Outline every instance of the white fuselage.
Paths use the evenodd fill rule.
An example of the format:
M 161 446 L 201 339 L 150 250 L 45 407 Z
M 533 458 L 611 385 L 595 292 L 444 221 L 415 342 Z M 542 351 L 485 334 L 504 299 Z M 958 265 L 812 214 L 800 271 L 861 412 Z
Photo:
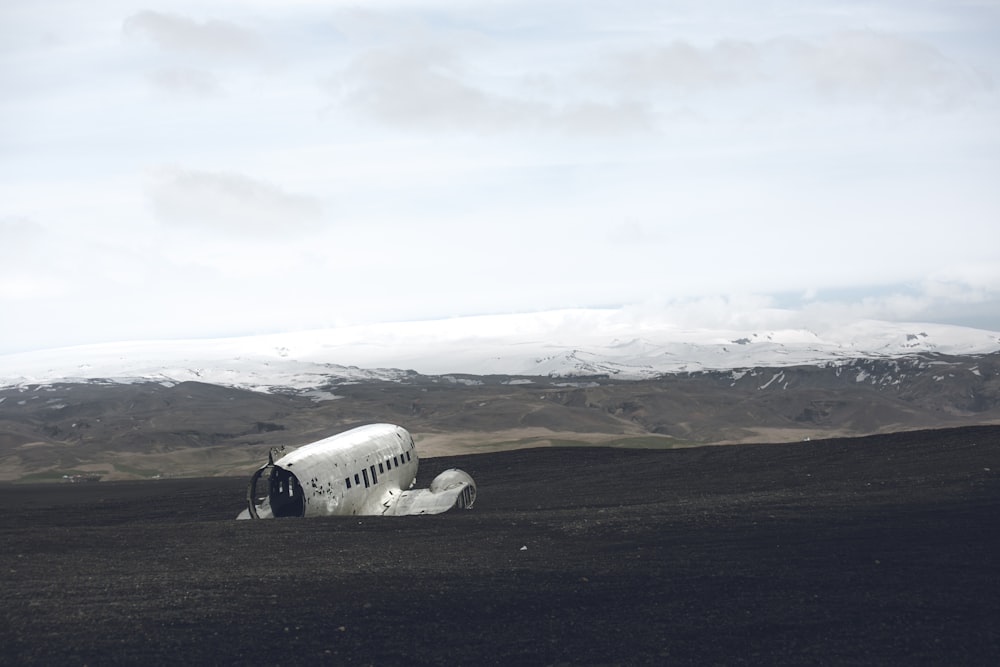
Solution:
M 275 516 L 318 516 L 384 513 L 395 501 L 400 493 L 413 485 L 418 467 L 418 459 L 412 437 L 403 427 L 387 424 L 375 424 L 357 428 L 304 446 L 274 461 L 269 477 L 268 501 L 266 511 Z
M 477 493 L 476 483 L 467 472 L 453 468 L 440 472 L 426 489 L 412 489 L 417 475 L 418 460 L 413 439 L 404 428 L 389 424 L 375 424 L 361 427 L 303 446 L 275 461 L 271 458 L 253 474 L 247 489 L 247 508 L 236 518 L 245 519 L 350 515 L 381 515 L 398 516 L 441 513 L 455 508 L 472 509 Z

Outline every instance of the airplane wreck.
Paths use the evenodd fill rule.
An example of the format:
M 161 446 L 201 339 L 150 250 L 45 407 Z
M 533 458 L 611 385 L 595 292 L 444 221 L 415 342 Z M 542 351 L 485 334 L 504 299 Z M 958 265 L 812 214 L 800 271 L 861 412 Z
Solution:
M 418 459 L 413 438 L 404 428 L 390 424 L 373 424 L 356 428 L 303 446 L 275 460 L 273 450 L 267 462 L 254 473 L 248 485 L 246 498 L 247 506 L 236 519 L 253 519 L 350 515 L 377 515 L 394 516 L 441 513 L 454 508 L 471 509 L 476 498 L 476 484 L 470 475 L 460 469 L 449 469 L 437 475 L 427 489 L 413 489 L 418 467 Z

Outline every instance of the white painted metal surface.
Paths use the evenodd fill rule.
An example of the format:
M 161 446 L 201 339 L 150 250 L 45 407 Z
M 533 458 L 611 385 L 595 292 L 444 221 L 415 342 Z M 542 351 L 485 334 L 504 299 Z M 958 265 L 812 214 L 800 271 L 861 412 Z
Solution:
M 404 428 L 389 424 L 374 424 L 361 427 L 306 445 L 262 466 L 250 480 L 247 495 L 247 507 L 237 519 L 307 516 L 437 514 L 453 508 L 472 508 L 476 495 L 475 481 L 465 471 L 450 469 L 438 475 L 427 489 L 413 489 L 418 467 L 418 458 L 412 437 Z

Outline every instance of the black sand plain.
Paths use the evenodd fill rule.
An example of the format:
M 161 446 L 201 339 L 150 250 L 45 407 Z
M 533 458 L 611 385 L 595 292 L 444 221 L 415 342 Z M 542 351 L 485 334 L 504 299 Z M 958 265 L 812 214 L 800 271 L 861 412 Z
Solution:
M 969 427 L 789 444 L 704 447 L 671 451 L 547 448 L 422 460 L 418 484 L 423 487 L 442 469 L 457 465 L 474 475 L 480 491 L 474 510 L 424 517 L 363 517 L 237 522 L 247 480 L 232 478 L 0 486 L 2 561 L 5 575 L 0 660 L 5 664 L 501 664 L 739 664 L 1000 665 L 1000 427 Z

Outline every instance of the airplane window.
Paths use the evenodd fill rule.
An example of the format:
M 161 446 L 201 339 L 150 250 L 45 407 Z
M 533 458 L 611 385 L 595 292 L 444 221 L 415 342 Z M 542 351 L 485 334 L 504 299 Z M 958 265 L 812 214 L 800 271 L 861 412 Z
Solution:
M 373 484 L 377 484 L 377 475 L 375 471 L 375 466 L 371 464 L 370 469 Z
M 411 456 L 409 451 L 406 452 L 406 457 L 407 461 L 409 461 L 411 460 Z
M 382 462 L 379 462 L 379 473 L 384 473 L 384 467 Z
M 346 488 L 349 489 L 351 488 L 351 481 L 349 477 L 347 478 L 345 478 Z
M 399 464 L 396 456 L 393 457 L 394 464 L 398 466 Z
M 355 473 L 354 478 L 355 485 L 359 485 L 360 483 L 360 479 L 359 474 Z
M 387 460 L 386 463 L 387 468 L 390 470 L 392 469 L 392 462 L 389 460 Z
M 367 489 L 370 486 L 368 474 L 368 470 L 367 469 L 363 469 L 362 471 L 362 475 L 364 479 L 364 484 Z

